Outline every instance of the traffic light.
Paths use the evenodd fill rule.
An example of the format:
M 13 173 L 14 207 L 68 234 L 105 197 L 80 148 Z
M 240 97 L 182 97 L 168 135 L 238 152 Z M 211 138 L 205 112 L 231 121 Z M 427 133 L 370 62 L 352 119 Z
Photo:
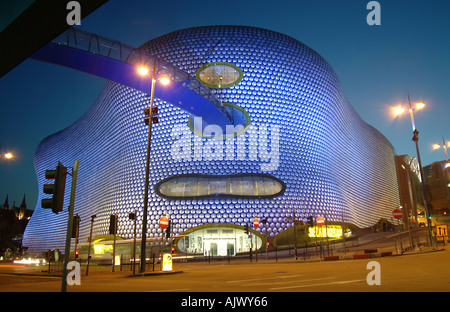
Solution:
M 154 107 L 152 107 L 151 114 L 150 114 L 150 108 L 146 108 L 144 109 L 144 113 L 146 117 L 144 119 L 146 125 L 149 125 L 149 122 L 150 116 L 151 115 L 152 123 L 154 124 L 159 123 L 159 120 L 157 116 L 158 112 L 158 107 L 156 106 Z
M 64 197 L 66 178 L 67 168 L 63 166 L 59 161 L 58 165 L 55 170 L 45 170 L 45 178 L 48 180 L 52 180 L 55 182 L 52 184 L 44 184 L 43 189 L 44 194 L 51 194 L 54 195 L 50 198 L 42 199 L 41 204 L 42 208 L 48 209 L 52 209 L 52 212 L 57 214 L 59 212 L 63 210 Z
M 117 226 L 117 215 L 110 215 L 110 219 L 109 234 L 114 235 L 116 234 Z
M 247 223 L 245 226 L 245 234 L 249 234 L 250 233 L 249 229 L 249 225 Z
M 419 132 L 416 128 L 413 133 L 413 138 L 411 139 L 415 142 L 418 142 L 419 138 L 418 140 L 418 136 Z
M 310 224 L 310 226 L 314 226 L 314 223 L 313 216 L 309 216 L 308 219 L 308 224 Z
M 72 233 L 71 238 L 78 238 L 79 228 L 80 221 L 80 217 L 77 215 L 75 215 L 72 220 Z

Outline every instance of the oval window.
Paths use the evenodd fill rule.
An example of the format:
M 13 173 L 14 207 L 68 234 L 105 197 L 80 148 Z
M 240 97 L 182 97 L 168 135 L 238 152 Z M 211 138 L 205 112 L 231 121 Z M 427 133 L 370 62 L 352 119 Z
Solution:
M 224 102 L 223 104 L 224 106 L 232 117 L 234 122 L 233 125 L 233 133 L 223 133 L 219 135 L 215 133 L 214 136 L 205 135 L 204 128 L 209 125 L 200 122 L 200 126 L 196 123 L 196 119 L 190 116 L 188 120 L 188 125 L 192 132 L 200 137 L 218 139 L 227 139 L 239 136 L 247 131 L 250 125 L 250 116 L 243 108 L 231 103 Z
M 264 199 L 277 197 L 281 195 L 285 192 L 286 186 L 284 182 L 279 179 L 267 174 L 251 173 L 246 174 L 224 175 L 185 174 L 172 176 L 161 181 L 155 186 L 155 191 L 158 196 L 168 199 L 188 200 L 193 199 L 225 197 L 230 198 L 245 198 Z
M 233 64 L 224 62 L 216 62 L 212 63 L 209 63 L 199 68 L 196 75 L 198 80 L 208 87 L 213 88 L 228 88 L 236 85 L 242 80 L 243 74 L 241 69 Z

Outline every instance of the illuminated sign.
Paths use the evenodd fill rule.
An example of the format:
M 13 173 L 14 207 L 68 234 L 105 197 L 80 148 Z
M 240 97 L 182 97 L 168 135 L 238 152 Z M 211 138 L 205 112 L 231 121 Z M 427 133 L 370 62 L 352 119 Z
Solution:
M 311 237 L 318 237 L 327 238 L 325 237 L 332 238 L 342 238 L 342 226 L 338 225 L 326 225 L 328 226 L 324 226 L 316 227 L 318 226 L 310 227 L 309 228 L 308 236 Z
M 102 254 L 109 253 L 113 251 L 113 247 L 112 245 L 96 244 L 94 245 L 93 246 L 94 250 L 94 254 Z
M 162 265 L 163 263 L 162 270 L 163 271 L 172 271 L 172 255 L 168 253 L 164 253 L 166 254 L 163 254 Z

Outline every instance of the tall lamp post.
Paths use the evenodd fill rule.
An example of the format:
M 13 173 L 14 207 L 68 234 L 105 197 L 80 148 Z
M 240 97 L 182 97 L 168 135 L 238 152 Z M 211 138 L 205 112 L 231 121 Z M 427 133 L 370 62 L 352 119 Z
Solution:
M 428 228 L 429 237 L 432 248 L 434 248 L 434 242 L 432 233 L 430 216 L 429 212 L 427 196 L 425 187 L 425 183 L 421 161 L 418 143 L 419 138 L 418 137 L 419 132 L 416 127 L 414 117 L 413 111 L 416 109 L 422 109 L 426 105 L 421 102 L 416 104 L 415 106 L 412 106 L 409 94 L 408 93 L 409 110 L 412 126 L 413 132 L 413 136 L 412 140 L 415 142 L 420 175 L 421 179 L 422 188 L 424 201 L 426 216 Z M 396 114 L 401 114 L 404 110 L 401 108 L 396 108 L 395 110 Z
M 154 92 L 156 81 L 155 72 L 156 74 L 156 57 L 154 57 L 151 78 L 151 84 L 150 105 L 149 109 L 144 111 L 149 115 L 148 122 L 148 131 L 147 146 L 146 165 L 145 178 L 144 193 L 143 214 L 142 225 L 141 246 L 140 269 L 140 273 L 145 272 L 146 256 L 146 240 L 147 226 L 148 204 L 149 180 L 149 170 L 150 162 L 151 146 L 151 142 L 152 126 L 153 122 L 157 123 L 157 117 L 153 116 L 154 108 L 153 109 Z M 149 71 L 146 67 L 138 67 L 138 73 L 143 76 L 147 76 Z M 166 77 L 160 79 L 163 84 L 167 84 L 171 81 Z
M 440 144 L 434 144 L 433 147 L 435 150 L 441 147 L 443 148 L 445 153 L 446 159 L 446 169 L 449 165 L 447 150 L 447 147 L 450 147 L 450 142 L 447 142 L 446 144 L 444 137 L 441 139 L 443 139 L 443 143 L 442 147 Z

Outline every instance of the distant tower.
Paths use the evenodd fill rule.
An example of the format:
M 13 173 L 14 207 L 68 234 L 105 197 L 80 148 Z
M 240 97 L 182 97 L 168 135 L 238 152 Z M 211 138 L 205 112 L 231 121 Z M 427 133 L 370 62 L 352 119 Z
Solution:
M 9 210 L 8 193 L 7 195 L 5 201 L 2 207 L 2 209 Z

